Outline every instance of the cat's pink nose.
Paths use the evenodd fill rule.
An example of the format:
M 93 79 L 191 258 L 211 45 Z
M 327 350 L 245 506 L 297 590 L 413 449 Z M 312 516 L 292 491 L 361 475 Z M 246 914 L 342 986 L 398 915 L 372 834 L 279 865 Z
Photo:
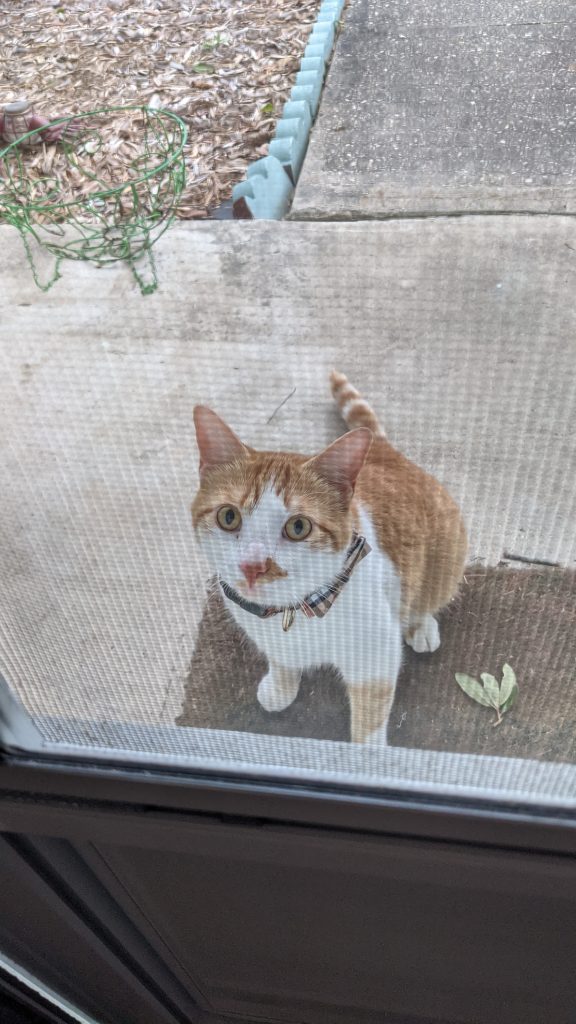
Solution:
M 250 587 L 252 587 L 258 578 L 263 575 L 268 571 L 268 559 L 262 559 L 264 560 L 245 562 L 240 564 L 240 568 Z

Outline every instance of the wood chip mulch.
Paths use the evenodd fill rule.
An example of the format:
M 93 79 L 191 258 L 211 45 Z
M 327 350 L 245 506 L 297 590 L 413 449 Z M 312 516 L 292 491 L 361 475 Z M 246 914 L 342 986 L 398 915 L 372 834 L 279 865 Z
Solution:
M 176 213 L 182 219 L 204 218 L 230 197 L 233 185 L 244 177 L 248 164 L 264 155 L 289 92 L 321 0 L 37 0 L 0 0 L 2 31 L 0 35 L 0 107 L 19 98 L 28 98 L 39 115 L 62 116 L 113 106 L 143 104 L 172 111 L 183 119 L 190 130 L 185 152 L 187 183 Z M 110 185 L 114 185 L 114 165 L 111 161 Z M 42 169 L 45 157 L 35 163 Z M 114 152 L 115 139 L 109 141 Z

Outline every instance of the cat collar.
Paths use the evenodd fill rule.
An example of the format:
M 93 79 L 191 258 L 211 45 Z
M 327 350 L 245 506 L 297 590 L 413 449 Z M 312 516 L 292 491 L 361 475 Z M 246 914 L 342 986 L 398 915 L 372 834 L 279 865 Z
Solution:
M 301 610 L 307 618 L 322 618 L 330 609 L 350 578 L 356 566 L 371 550 L 365 538 L 358 534 L 354 533 L 342 568 L 330 585 L 313 591 L 300 603 L 281 607 L 264 605 L 246 599 L 227 583 L 220 579 L 220 585 L 225 595 L 243 609 L 261 618 L 268 618 L 282 613 L 282 627 L 285 632 L 291 628 L 297 611 Z

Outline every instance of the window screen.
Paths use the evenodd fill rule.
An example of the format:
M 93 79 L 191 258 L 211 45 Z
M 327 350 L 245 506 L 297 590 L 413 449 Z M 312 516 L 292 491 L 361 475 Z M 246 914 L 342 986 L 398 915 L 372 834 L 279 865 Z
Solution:
M 144 296 L 124 262 L 105 267 L 66 260 L 61 278 L 48 293 L 37 290 L 16 227 L 2 224 L 0 355 L 0 670 L 40 730 L 47 749 L 296 777 L 569 804 L 576 798 L 576 706 L 573 689 L 576 624 L 576 418 L 574 162 L 570 134 L 569 26 L 477 28 L 470 59 L 441 11 L 430 12 L 428 36 L 404 6 L 355 3 L 348 8 L 305 157 L 281 219 L 243 203 L 243 220 L 220 220 L 204 196 L 206 220 L 180 215 L 154 247 L 159 287 Z M 407 480 L 375 448 L 389 444 L 440 482 L 460 510 L 469 543 L 459 571 L 442 538 L 458 530 L 454 509 L 422 476 Z M 345 417 L 359 439 L 331 465 L 288 460 L 290 482 L 266 452 L 318 456 L 347 432 Z M 192 522 L 191 505 L 198 492 L 200 456 L 192 411 L 206 406 L 221 418 L 203 421 L 205 494 Z M 363 429 L 380 436 L 360 464 Z M 335 370 L 350 381 L 333 397 L 329 375 Z M 359 536 L 370 550 L 354 562 L 353 542 Z M 431 580 L 458 575 L 433 597 Z M 292 46 L 297 65 L 306 44 L 305 31 Z M 354 736 L 355 715 L 376 726 Z M 322 639 L 331 627 L 333 656 Z

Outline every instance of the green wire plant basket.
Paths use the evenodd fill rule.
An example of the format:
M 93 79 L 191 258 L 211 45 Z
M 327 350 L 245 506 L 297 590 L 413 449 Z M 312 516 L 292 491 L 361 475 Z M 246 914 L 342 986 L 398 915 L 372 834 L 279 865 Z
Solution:
M 59 279 L 62 260 L 89 260 L 99 266 L 122 260 L 129 264 L 143 294 L 152 293 L 157 286 L 157 274 L 151 247 L 172 222 L 185 182 L 184 148 L 188 132 L 185 123 L 172 112 L 140 106 L 107 108 L 51 121 L 49 127 L 60 126 L 61 140 L 48 146 L 41 137 L 46 127 L 26 133 L 0 151 L 0 218 L 19 230 L 35 282 L 45 292 Z M 41 282 L 37 258 L 43 249 L 55 258 L 46 279 Z

